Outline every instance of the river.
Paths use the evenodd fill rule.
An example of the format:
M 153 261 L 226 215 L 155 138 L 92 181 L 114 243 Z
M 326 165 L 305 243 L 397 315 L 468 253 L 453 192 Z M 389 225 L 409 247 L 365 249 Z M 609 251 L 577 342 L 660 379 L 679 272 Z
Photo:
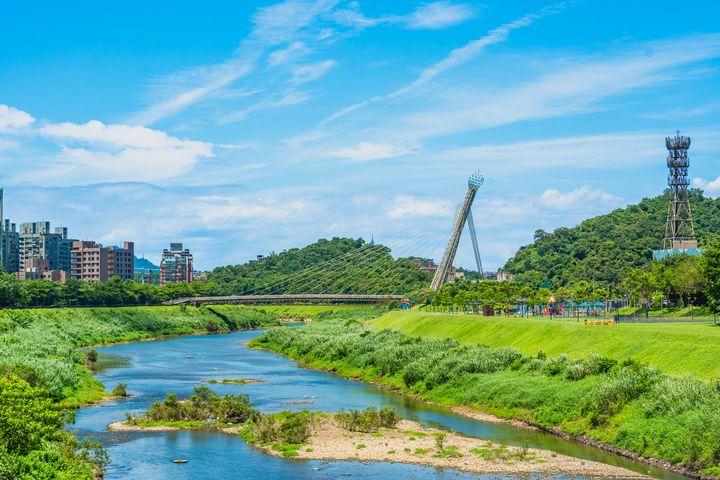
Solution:
M 77 411 L 75 424 L 67 428 L 79 436 L 91 436 L 100 440 L 106 445 L 112 460 L 106 475 L 107 479 L 163 480 L 244 478 L 267 479 L 334 479 L 347 476 L 356 479 L 436 479 L 513 478 L 494 475 L 480 476 L 419 466 L 387 463 L 331 462 L 287 460 L 267 455 L 249 446 L 240 437 L 205 431 L 151 432 L 107 432 L 106 425 L 124 418 L 126 413 L 141 414 L 154 401 L 163 399 L 168 392 L 185 399 L 202 380 L 234 378 L 255 378 L 264 382 L 239 385 L 208 385 L 219 394 L 247 393 L 258 410 L 270 412 L 292 409 L 334 411 L 372 406 L 392 406 L 404 417 L 432 427 L 449 429 L 469 435 L 513 445 L 528 443 L 530 447 L 542 448 L 585 459 L 599 461 L 650 474 L 657 478 L 673 480 L 685 477 L 641 464 L 596 449 L 560 439 L 548 434 L 502 424 L 469 419 L 440 408 L 360 382 L 351 381 L 328 373 L 302 368 L 297 363 L 270 352 L 248 349 L 245 344 L 262 331 L 246 331 L 231 334 L 175 337 L 155 341 L 116 345 L 96 349 L 100 355 L 97 377 L 109 391 L 118 383 L 126 383 L 132 396 Z M 188 464 L 174 464 L 173 459 L 189 459 Z M 572 479 L 581 477 L 558 475 L 557 479 Z M 291 405 L 298 401 L 311 403 L 302 405 Z

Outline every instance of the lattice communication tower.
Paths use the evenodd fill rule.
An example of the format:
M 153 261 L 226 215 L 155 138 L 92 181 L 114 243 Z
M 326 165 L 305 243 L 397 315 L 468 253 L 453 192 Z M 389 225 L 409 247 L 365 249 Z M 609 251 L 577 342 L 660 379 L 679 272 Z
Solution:
M 689 161 L 687 152 L 691 143 L 690 137 L 680 136 L 678 131 L 675 137 L 666 137 L 666 146 L 668 151 L 667 164 L 669 170 L 668 183 L 670 194 L 666 228 L 663 249 L 687 249 L 698 248 L 692 218 L 688 192 L 689 181 L 688 177 Z

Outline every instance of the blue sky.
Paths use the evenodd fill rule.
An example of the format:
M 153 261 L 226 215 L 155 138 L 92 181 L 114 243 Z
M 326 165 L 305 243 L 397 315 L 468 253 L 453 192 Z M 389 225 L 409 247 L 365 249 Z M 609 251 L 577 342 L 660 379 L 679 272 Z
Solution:
M 688 6 L 668 1 L 580 0 L 554 3 L 538 1 L 397 1 L 287 0 L 283 2 L 74 2 L 72 8 L 53 2 L 3 2 L 0 9 L 0 184 L 6 188 L 5 214 L 15 222 L 46 219 L 69 228 L 72 237 L 114 244 L 135 240 L 137 252 L 155 261 L 170 241 L 181 241 L 194 252 L 199 269 L 238 262 L 332 236 L 371 237 L 392 247 L 396 254 L 441 257 L 455 205 L 463 199 L 467 176 L 477 169 L 487 177 L 473 208 L 485 267 L 496 269 L 540 228 L 552 230 L 662 192 L 666 180 L 664 138 L 679 129 L 692 137 L 691 172 L 694 184 L 713 196 L 720 194 L 720 27 L 720 1 L 697 1 Z M 458 257 L 459 265 L 473 267 L 470 242 L 462 241 Z

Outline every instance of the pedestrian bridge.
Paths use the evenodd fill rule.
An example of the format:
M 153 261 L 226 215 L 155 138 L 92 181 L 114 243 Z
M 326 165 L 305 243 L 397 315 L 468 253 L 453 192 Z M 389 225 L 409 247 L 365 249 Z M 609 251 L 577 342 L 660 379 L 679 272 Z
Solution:
M 222 296 L 188 297 L 175 299 L 164 302 L 164 305 L 174 305 L 229 304 L 261 305 L 274 304 L 317 304 L 321 305 L 340 304 L 380 304 L 403 300 L 403 295 L 371 295 L 349 294 L 279 294 L 277 295 L 244 295 Z

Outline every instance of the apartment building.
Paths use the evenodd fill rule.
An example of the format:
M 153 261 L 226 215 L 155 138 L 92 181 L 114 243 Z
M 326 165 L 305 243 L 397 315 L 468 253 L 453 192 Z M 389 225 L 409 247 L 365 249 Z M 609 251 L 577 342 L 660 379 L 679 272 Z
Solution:
M 164 249 L 160 265 L 160 284 L 163 285 L 168 283 L 187 282 L 189 283 L 193 281 L 193 257 L 188 249 L 183 249 L 183 243 L 170 243 L 170 249 Z
M 59 270 L 70 271 L 70 252 L 73 240 L 69 239 L 67 228 L 63 227 L 58 227 L 52 232 L 50 222 L 44 221 L 39 222 L 29 222 L 20 224 L 19 235 L 19 265 L 24 266 L 28 260 L 37 259 L 48 259 L 50 270 Z
M 116 276 L 124 280 L 134 280 L 134 242 L 124 242 L 123 248 L 115 246 L 106 247 L 93 241 L 73 241 L 70 258 L 71 267 L 70 272 L 70 278 L 91 282 L 98 281 L 106 281 Z

